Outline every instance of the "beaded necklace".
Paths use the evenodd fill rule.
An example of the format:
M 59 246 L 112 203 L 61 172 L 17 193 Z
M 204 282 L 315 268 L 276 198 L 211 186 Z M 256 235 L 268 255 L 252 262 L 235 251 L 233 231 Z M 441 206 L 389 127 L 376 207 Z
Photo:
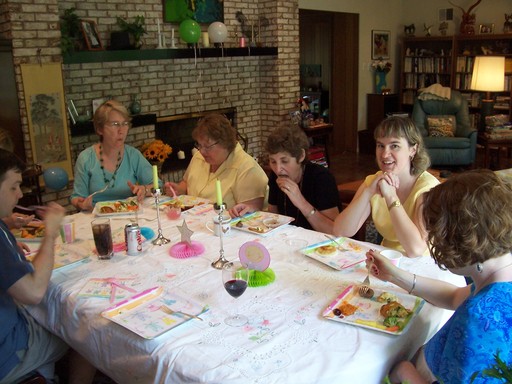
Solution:
M 99 153 L 100 167 L 102 171 L 105 184 L 108 185 L 111 183 L 111 187 L 115 187 L 115 181 L 117 174 L 121 161 L 121 151 L 118 151 L 118 153 L 115 171 L 113 172 L 112 179 L 108 180 L 105 172 L 104 165 L 103 152 L 102 145 L 100 142 L 99 149 Z

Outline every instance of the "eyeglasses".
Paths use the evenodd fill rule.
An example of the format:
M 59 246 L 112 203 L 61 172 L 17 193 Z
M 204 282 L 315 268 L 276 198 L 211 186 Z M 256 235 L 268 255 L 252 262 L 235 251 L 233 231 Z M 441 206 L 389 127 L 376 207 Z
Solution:
M 131 124 L 131 123 L 127 121 L 121 122 L 113 121 L 115 122 L 107 122 L 106 125 L 107 125 L 114 128 L 121 128 L 121 127 L 125 128 L 129 128 Z
M 216 142 L 212 144 L 207 146 L 203 146 L 196 142 L 195 141 L 194 147 L 200 151 L 203 150 L 206 152 L 210 151 L 214 146 L 218 144 L 218 142 Z

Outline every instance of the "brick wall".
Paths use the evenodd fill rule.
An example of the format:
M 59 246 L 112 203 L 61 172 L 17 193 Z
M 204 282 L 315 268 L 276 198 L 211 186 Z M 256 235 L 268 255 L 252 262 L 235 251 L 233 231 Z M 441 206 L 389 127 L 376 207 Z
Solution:
M 237 125 L 239 130 L 249 137 L 249 152 L 255 156 L 260 155 L 266 135 L 278 124 L 288 124 L 288 116 L 299 93 L 298 0 L 286 1 L 264 0 L 249 2 L 238 0 L 224 0 L 225 23 L 230 33 L 226 45 L 230 47 L 238 46 L 235 32 L 240 32 L 240 25 L 234 15 L 241 10 L 250 22 L 256 24 L 259 16 L 265 16 L 271 24 L 262 30 L 260 39 L 265 46 L 278 46 L 278 57 L 232 57 L 200 59 L 148 60 L 63 65 L 63 75 L 66 98 L 72 100 L 81 114 L 91 109 L 92 100 L 112 96 L 128 106 L 133 95 L 138 95 L 142 104 L 142 113 L 155 113 L 160 116 L 231 107 L 237 107 Z M 22 82 L 19 63 L 61 62 L 59 16 L 66 9 L 75 7 L 79 17 L 96 21 L 103 46 L 108 47 L 110 31 L 116 30 L 116 16 L 130 19 L 137 15 L 145 15 L 147 33 L 144 37 L 144 48 L 154 48 L 157 44 L 157 18 L 169 46 L 172 28 L 177 38 L 179 25 L 162 23 L 162 0 L 108 0 L 69 1 L 45 0 L 8 0 L 0 5 L 0 37 L 13 38 L 14 56 L 27 160 L 32 159 Z M 132 128 L 127 143 L 137 146 L 154 135 L 153 126 Z M 94 136 L 72 137 L 71 144 L 73 163 L 80 151 L 98 139 Z M 44 201 L 55 200 L 66 206 L 71 189 L 45 194 Z M 165 175 L 165 179 L 179 180 L 180 174 Z M 185 43 L 178 42 L 178 48 L 185 48 Z

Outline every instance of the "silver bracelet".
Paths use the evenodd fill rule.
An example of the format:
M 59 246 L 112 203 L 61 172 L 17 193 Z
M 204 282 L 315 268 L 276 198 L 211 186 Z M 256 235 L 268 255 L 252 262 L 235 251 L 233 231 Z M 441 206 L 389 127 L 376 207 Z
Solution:
M 408 293 L 411 294 L 412 294 L 415 288 L 417 280 L 417 278 L 416 274 L 413 274 L 413 281 L 412 286 Z

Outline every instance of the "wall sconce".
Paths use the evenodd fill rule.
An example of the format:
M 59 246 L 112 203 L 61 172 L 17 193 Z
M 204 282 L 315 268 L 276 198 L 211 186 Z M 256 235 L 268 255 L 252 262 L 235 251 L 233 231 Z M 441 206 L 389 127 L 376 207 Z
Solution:
M 494 102 L 490 94 L 492 92 L 503 92 L 505 89 L 505 56 L 477 56 L 474 61 L 472 78 L 471 81 L 471 90 L 487 92 L 481 103 L 481 113 L 480 130 L 485 130 L 485 117 L 493 114 Z

